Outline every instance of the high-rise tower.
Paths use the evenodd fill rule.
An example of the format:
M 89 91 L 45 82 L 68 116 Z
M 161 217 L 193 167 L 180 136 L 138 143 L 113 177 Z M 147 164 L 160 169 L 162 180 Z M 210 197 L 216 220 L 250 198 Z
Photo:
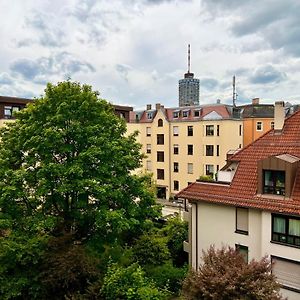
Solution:
M 184 79 L 180 79 L 179 82 L 179 105 L 180 107 L 185 106 L 194 106 L 199 105 L 199 92 L 200 80 L 196 78 L 194 78 L 194 73 L 190 73 L 190 43 L 188 46 L 188 72 L 184 74 Z

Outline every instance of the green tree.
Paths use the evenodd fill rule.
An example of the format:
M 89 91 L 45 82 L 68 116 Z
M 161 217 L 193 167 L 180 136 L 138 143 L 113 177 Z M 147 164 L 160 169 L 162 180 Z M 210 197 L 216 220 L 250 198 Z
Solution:
M 188 223 L 180 219 L 180 217 L 176 217 L 168 220 L 166 226 L 162 228 L 162 234 L 167 237 L 167 245 L 171 255 L 172 260 L 175 266 L 180 267 L 187 263 L 188 263 L 188 257 L 187 253 L 183 249 L 183 242 L 188 239 Z
M 98 97 L 98 93 L 92 91 L 91 87 L 74 82 L 66 81 L 56 85 L 48 84 L 44 96 L 40 98 L 16 115 L 17 121 L 2 129 L 0 137 L 0 198 L 1 218 L 9 219 L 12 225 L 27 231 L 33 226 L 49 231 L 53 234 L 72 233 L 81 239 L 96 235 L 111 242 L 121 238 L 129 231 L 142 229 L 146 218 L 157 215 L 157 210 L 153 209 L 154 201 L 153 193 L 149 192 L 149 179 L 132 175 L 132 171 L 141 165 L 140 147 L 135 140 L 135 135 L 125 136 L 126 124 L 114 114 L 112 105 Z
M 107 273 L 104 279 L 104 283 L 100 293 L 105 299 L 110 300 L 120 299 L 145 300 L 159 300 L 166 299 L 167 293 L 156 288 L 154 284 L 147 279 L 144 272 L 141 267 L 136 264 L 133 264 L 127 267 L 121 267 L 113 263 L 109 268 Z
M 225 247 L 216 250 L 212 245 L 206 252 L 203 252 L 203 262 L 198 271 L 191 271 L 184 282 L 182 292 L 185 298 L 190 300 L 203 299 L 207 300 L 230 299 L 255 299 L 260 300 L 282 299 L 279 293 L 279 284 L 275 281 L 275 277 L 271 273 L 271 262 L 266 257 L 258 261 L 253 260 L 247 265 L 242 254 L 230 247 Z

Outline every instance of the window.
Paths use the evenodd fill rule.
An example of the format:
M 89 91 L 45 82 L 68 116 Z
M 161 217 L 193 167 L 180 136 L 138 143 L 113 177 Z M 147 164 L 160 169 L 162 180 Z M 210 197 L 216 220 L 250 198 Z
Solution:
M 216 156 L 219 156 L 219 147 L 220 149 L 219 145 L 217 145 L 216 152 Z
M 174 172 L 177 172 L 175 173 L 179 172 L 179 163 L 178 162 L 174 162 L 173 167 Z
M 174 136 L 178 136 L 179 134 L 179 127 L 177 126 L 173 126 L 173 134 Z
M 173 147 L 174 152 L 173 150 L 173 152 L 175 155 L 179 154 L 179 145 L 178 144 L 174 144 Z
M 20 107 L 16 106 L 4 106 L 4 117 L 5 119 L 9 119 L 13 118 L 13 114 L 14 112 L 18 112 L 20 109 Z
M 151 171 L 152 169 L 152 164 L 150 160 L 147 160 L 146 163 L 146 169 L 147 171 Z
M 263 129 L 263 125 L 261 121 L 258 121 L 256 124 L 256 131 L 262 131 Z
M 214 125 L 206 125 L 206 136 L 213 136 L 214 134 Z
M 188 166 L 188 174 L 193 174 L 193 163 L 188 163 L 187 168 Z
M 300 264 L 299 262 L 273 256 L 271 257 L 272 265 L 272 272 L 276 277 L 277 281 L 285 288 L 300 292 Z
M 182 113 L 183 118 L 187 118 L 189 114 L 189 111 L 188 110 L 184 110 Z
M 179 189 L 179 181 L 175 180 L 174 181 L 174 191 L 178 191 Z
M 151 127 L 146 127 L 146 136 L 151 136 Z
M 164 169 L 157 169 L 157 179 L 159 179 L 163 180 L 164 178 Z
M 219 136 L 219 125 L 217 125 L 217 136 Z
M 242 136 L 242 125 L 239 125 L 239 136 Z
M 212 145 L 206 145 L 206 156 L 212 156 L 214 155 L 213 151 L 214 153 L 214 146 Z
M 188 155 L 193 155 L 193 145 L 190 145 L 189 143 L 188 148 Z
M 274 121 L 271 121 L 270 125 L 271 129 L 274 129 Z
M 146 151 L 149 155 L 151 152 L 151 144 L 147 144 L 146 147 Z
M 237 244 L 235 245 L 236 251 L 237 251 L 242 255 L 246 263 L 248 263 L 248 247 L 243 245 Z
M 285 172 L 283 171 L 267 170 L 263 170 L 264 181 L 263 184 L 263 193 L 269 194 L 284 195 L 285 195 Z
M 157 162 L 164 162 L 164 152 L 162 151 L 157 151 Z
M 300 247 L 300 218 L 280 215 L 272 215 L 272 241 L 281 243 L 288 244 Z
M 187 128 L 188 136 L 193 136 L 193 126 L 188 126 Z
M 248 209 L 246 208 L 238 208 L 237 206 L 236 211 L 236 228 L 235 232 L 237 233 L 244 234 L 248 235 Z
M 213 178 L 214 172 L 214 166 L 212 165 L 205 165 L 205 174 L 208 176 L 212 176 Z
M 163 127 L 163 121 L 164 120 L 160 119 L 158 121 L 158 127 Z
M 148 112 L 147 115 L 147 119 L 152 119 L 153 115 L 153 113 L 152 112 Z
M 194 113 L 194 117 L 199 117 L 200 115 L 200 111 L 199 110 L 195 110 Z
M 173 114 L 173 118 L 178 118 L 179 116 L 180 111 L 174 111 Z
M 157 134 L 157 145 L 164 145 L 164 134 Z

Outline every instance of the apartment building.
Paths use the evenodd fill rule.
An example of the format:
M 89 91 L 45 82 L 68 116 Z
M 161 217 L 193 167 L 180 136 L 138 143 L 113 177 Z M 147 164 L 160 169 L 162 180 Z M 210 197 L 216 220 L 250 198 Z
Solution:
M 213 244 L 217 247 L 228 245 L 242 252 L 247 260 L 260 259 L 265 255 L 269 256 L 274 263 L 273 272 L 282 286 L 282 294 L 290 300 L 300 299 L 300 168 L 300 110 L 285 120 L 284 103 L 280 102 L 275 104 L 275 110 L 274 129 L 239 151 L 230 158 L 225 166 L 219 172 L 218 181 L 212 182 L 196 182 L 179 192 L 178 197 L 184 199 L 186 211 L 185 219 L 189 221 L 189 241 L 184 244 L 186 250 L 189 254 L 190 263 L 196 270 L 202 262 L 202 250 L 206 250 Z
M 128 133 L 139 131 L 138 140 L 142 145 L 142 150 L 146 156 L 143 161 L 142 172 L 148 172 L 152 173 L 157 185 L 157 197 L 168 199 L 203 175 L 215 177 L 215 175 L 220 168 L 225 163 L 227 152 L 242 147 L 243 143 L 242 128 L 242 121 L 238 118 L 234 118 L 232 112 L 232 107 L 221 103 L 218 103 L 210 105 L 196 106 L 187 107 L 167 108 L 157 103 L 154 109 L 148 104 L 146 110 L 133 112 L 132 111 L 130 121 L 127 125 Z
M 32 102 L 32 100 L 23 98 L 0 96 L 0 127 L 3 126 L 4 122 L 8 122 L 14 119 L 13 113 L 18 111 L 22 109 L 27 105 L 25 104 Z

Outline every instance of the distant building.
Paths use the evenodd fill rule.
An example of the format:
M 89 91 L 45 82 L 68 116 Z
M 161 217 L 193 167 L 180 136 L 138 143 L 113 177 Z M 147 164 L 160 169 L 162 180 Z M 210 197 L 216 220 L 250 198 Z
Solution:
M 236 107 L 236 109 L 240 115 L 241 119 L 243 119 L 243 145 L 244 147 L 251 143 L 271 129 L 275 128 L 274 127 L 274 104 L 261 104 L 259 98 L 253 98 L 251 104 L 247 104 Z M 289 103 L 285 103 L 284 107 L 285 117 L 289 116 L 297 110 L 299 109 L 298 105 L 292 105 Z
M 142 146 L 142 152 L 147 156 L 143 159 L 141 171 L 152 173 L 157 185 L 157 197 L 168 199 L 173 196 L 181 189 L 187 186 L 203 175 L 214 177 L 219 168 L 225 163 L 227 156 L 227 152 L 242 147 L 242 120 L 232 117 L 232 106 L 219 103 L 214 104 L 198 106 L 167 108 L 158 103 L 153 109 L 151 105 L 147 105 L 147 109 L 142 111 L 132 111 L 130 121 L 127 125 L 128 133 L 139 131 L 137 139 Z
M 195 78 L 194 77 L 194 73 L 190 73 L 190 44 L 188 47 L 188 72 L 184 74 L 184 79 L 180 79 L 179 82 L 179 107 L 190 106 L 195 106 L 199 105 L 199 92 L 200 80 Z
M 113 104 L 114 108 L 115 114 L 121 118 L 125 119 L 127 123 L 128 121 L 129 123 L 129 118 L 130 112 L 131 110 L 132 112 L 133 108 L 128 106 L 114 105 Z
M 33 101 L 30 99 L 14 97 L 0 96 L 0 126 L 2 126 L 4 122 L 6 122 L 9 120 L 14 120 L 14 118 L 13 113 L 19 111 L 25 107 L 27 103 L 31 103 Z
M 285 110 L 283 102 L 275 102 L 274 128 L 246 147 L 231 156 L 224 167 L 218 173 L 218 181 L 212 182 L 195 182 L 177 194 L 185 203 L 184 219 L 189 221 L 189 240 L 183 244 L 185 249 L 189 254 L 189 261 L 193 268 L 197 270 L 202 261 L 202 251 L 207 249 L 213 244 L 218 248 L 227 245 L 234 247 L 243 254 L 246 260 L 260 259 L 266 255 L 273 261 L 272 272 L 276 277 L 282 288 L 281 293 L 290 300 L 300 299 L 300 142 L 300 110 L 285 120 Z

